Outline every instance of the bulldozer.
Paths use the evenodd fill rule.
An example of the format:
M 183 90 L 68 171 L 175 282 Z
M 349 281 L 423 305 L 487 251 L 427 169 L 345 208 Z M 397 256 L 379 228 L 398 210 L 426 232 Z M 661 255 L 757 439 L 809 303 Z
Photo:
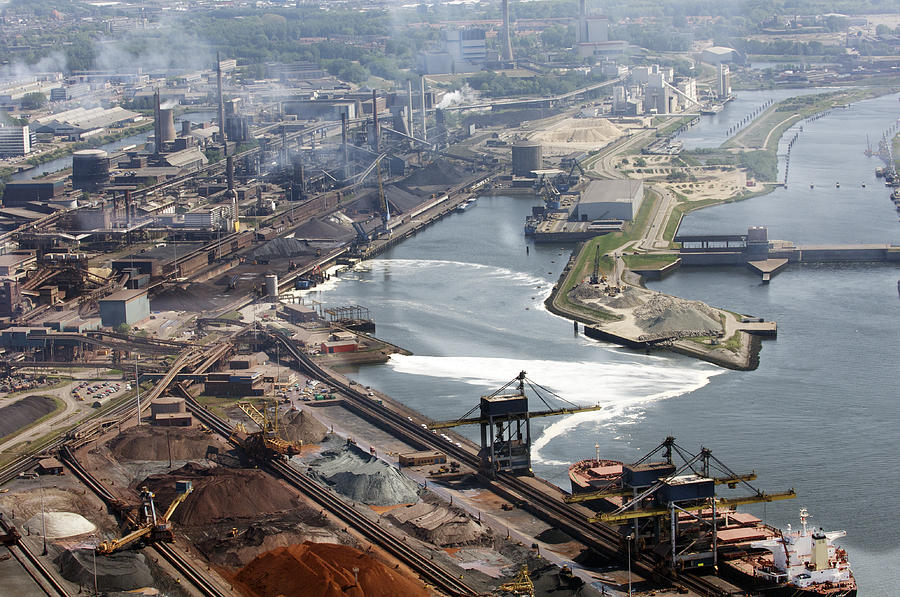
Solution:
M 266 460 L 299 454 L 303 445 L 285 440 L 279 436 L 277 403 L 273 402 L 264 406 L 262 410 L 250 403 L 237 403 L 238 407 L 259 427 L 259 431 L 250 433 L 244 428 L 235 430 L 231 439 L 240 445 L 249 456 Z
M 96 548 L 97 553 L 106 555 L 111 554 L 135 542 L 140 541 L 146 544 L 157 542 L 170 542 L 174 541 L 171 518 L 178 507 L 193 490 L 192 483 L 188 481 L 176 481 L 176 496 L 163 515 L 158 515 L 154 500 L 155 494 L 146 487 L 141 488 L 141 521 L 136 529 L 121 538 L 102 542 Z

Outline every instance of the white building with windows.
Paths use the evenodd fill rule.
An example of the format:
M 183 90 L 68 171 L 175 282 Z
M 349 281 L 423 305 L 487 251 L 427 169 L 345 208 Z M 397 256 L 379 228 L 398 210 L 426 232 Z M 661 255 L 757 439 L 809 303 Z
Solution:
M 28 125 L 23 126 L 0 126 L 0 156 L 19 156 L 26 155 L 31 152 L 31 134 Z

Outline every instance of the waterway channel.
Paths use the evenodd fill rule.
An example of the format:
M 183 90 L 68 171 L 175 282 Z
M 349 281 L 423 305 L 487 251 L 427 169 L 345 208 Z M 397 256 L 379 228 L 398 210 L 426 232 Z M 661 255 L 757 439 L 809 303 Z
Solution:
M 72 167 L 72 156 L 68 155 L 38 165 L 34 168 L 13 174 L 9 179 L 13 180 L 28 180 Z M 109 152 L 113 152 L 129 146 L 144 144 L 153 132 L 152 130 L 133 135 L 99 146 L 99 148 Z M 193 123 L 205 122 L 215 118 L 215 111 L 187 112 L 176 119 L 176 126 L 179 131 L 181 125 L 177 121 L 188 119 Z
M 814 524 L 849 532 L 845 541 L 863 595 L 892 595 L 898 582 L 900 484 L 894 468 L 900 437 L 895 358 L 900 317 L 897 289 L 898 267 L 879 265 L 819 265 L 790 267 L 765 287 L 751 272 L 740 269 L 682 270 L 653 288 L 779 321 L 779 339 L 765 342 L 758 371 L 737 373 L 668 353 L 639 354 L 574 335 L 571 322 L 548 314 L 540 305 L 568 258 L 570 247 L 526 244 L 521 225 L 534 200 L 524 198 L 484 197 L 463 214 L 454 214 L 380 257 L 336 277 L 309 297 L 331 305 L 358 304 L 370 307 L 381 337 L 412 350 L 415 356 L 394 358 L 386 365 L 366 366 L 351 374 L 361 382 L 378 388 L 435 419 L 458 418 L 476 404 L 479 396 L 526 370 L 530 378 L 577 404 L 605 403 L 608 410 L 558 419 L 535 419 L 534 471 L 567 489 L 567 464 L 593 455 L 595 442 L 604 456 L 633 462 L 670 434 L 691 451 L 705 445 L 736 471 L 757 470 L 759 487 L 775 491 L 794 487 L 801 498 L 752 509 L 774 525 L 798 524 L 798 508 L 808 506 Z M 697 212 L 684 222 L 687 230 L 739 232 L 749 225 L 769 225 L 770 236 L 804 242 L 899 242 L 900 228 L 884 187 L 874 184 L 875 159 L 863 157 L 866 130 L 885 130 L 897 116 L 896 95 L 855 104 L 807 126 L 793 149 L 791 176 L 833 179 L 873 183 L 809 193 L 809 185 L 795 184 L 770 195 Z

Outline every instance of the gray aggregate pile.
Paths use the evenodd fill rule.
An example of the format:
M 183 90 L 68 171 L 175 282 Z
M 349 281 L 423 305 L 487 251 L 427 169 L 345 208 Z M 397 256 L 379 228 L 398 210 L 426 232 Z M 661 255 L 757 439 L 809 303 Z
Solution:
M 415 503 L 418 499 L 419 488 L 417 483 L 407 478 L 397 469 L 385 462 L 353 445 L 344 445 L 337 449 L 325 451 L 320 458 L 310 463 L 310 471 L 312 475 L 328 484 L 341 494 L 355 501 L 374 506 L 387 506 L 410 503 Z
M 107 555 L 96 555 L 97 586 L 100 591 L 129 591 L 154 585 L 154 579 L 142 553 L 135 551 L 126 550 Z M 91 549 L 74 549 L 61 552 L 55 561 L 65 579 L 85 587 L 93 588 L 94 578 L 94 555 Z

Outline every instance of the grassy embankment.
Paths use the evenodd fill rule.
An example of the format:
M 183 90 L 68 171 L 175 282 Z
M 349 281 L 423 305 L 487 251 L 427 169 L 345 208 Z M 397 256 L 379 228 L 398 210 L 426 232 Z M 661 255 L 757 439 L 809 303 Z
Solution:
M 602 257 L 600 264 L 601 270 L 608 273 L 612 268 L 612 260 L 607 254 L 620 247 L 641 238 L 647 228 L 654 205 L 659 199 L 655 193 L 647 192 L 636 218 L 621 231 L 596 237 L 585 242 L 577 257 L 573 266 L 561 282 L 553 301 L 556 307 L 572 315 L 577 315 L 589 320 L 615 320 L 619 317 L 600 309 L 590 309 L 571 301 L 568 295 L 570 291 L 593 272 L 594 260 L 598 246 Z M 634 256 L 639 258 L 644 256 Z

